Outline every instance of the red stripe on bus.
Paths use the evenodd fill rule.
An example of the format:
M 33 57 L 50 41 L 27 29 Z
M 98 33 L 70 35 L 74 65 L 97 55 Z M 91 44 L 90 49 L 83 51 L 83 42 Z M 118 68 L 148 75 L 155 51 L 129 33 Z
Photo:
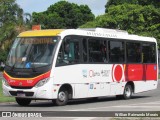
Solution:
M 44 79 L 50 77 L 50 72 L 52 71 L 49 71 L 45 73 L 33 78 L 14 78 L 10 76 L 5 72 L 3 73 L 3 77 L 7 80 L 9 85 L 12 86 L 27 87 L 32 87 L 36 85 L 39 81 Z
M 126 65 L 125 73 L 126 79 L 128 81 L 141 81 L 145 80 L 143 81 L 150 80 L 157 80 L 157 65 L 155 64 L 130 64 Z

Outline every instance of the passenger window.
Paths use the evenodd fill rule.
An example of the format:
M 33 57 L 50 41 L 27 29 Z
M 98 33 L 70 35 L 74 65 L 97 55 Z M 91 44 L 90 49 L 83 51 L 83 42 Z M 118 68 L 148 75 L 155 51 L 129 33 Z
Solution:
M 103 63 L 107 61 L 106 52 L 106 41 L 93 39 L 89 39 L 88 41 L 88 45 L 89 57 L 89 62 L 103 62 Z
M 148 43 L 142 45 L 142 59 L 143 63 L 155 63 L 156 61 L 155 57 L 156 59 L 156 52 L 155 48 L 156 48 L 154 44 L 148 44 L 150 43 L 146 44 Z
M 108 42 L 109 52 L 109 62 L 115 62 L 120 63 L 124 62 L 125 58 L 124 49 L 124 42 L 114 41 L 110 41 Z
M 79 47 L 79 43 L 78 39 L 74 39 L 69 37 L 70 38 L 66 38 L 63 42 L 59 51 L 57 61 L 57 65 L 62 65 L 71 64 L 75 64 L 80 62 L 80 58 Z
M 141 61 L 141 47 L 140 43 L 137 43 L 129 42 L 126 44 L 127 54 L 127 62 L 130 63 L 140 63 Z

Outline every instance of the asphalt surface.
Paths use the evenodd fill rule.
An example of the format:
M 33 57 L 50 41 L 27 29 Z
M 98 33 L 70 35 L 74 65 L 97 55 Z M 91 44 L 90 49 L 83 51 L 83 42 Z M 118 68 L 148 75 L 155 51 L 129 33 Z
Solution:
M 128 100 L 118 100 L 113 96 L 108 97 L 100 98 L 97 100 L 91 100 L 93 99 L 88 100 L 84 99 L 78 100 L 73 100 L 69 102 L 66 106 L 60 106 L 60 107 L 53 104 L 52 101 L 32 101 L 32 102 L 29 106 L 25 107 L 20 106 L 16 103 L 15 102 L 7 103 L 0 103 L 0 111 L 22 111 L 26 112 L 37 111 L 35 112 L 41 111 L 41 112 L 46 111 L 48 112 L 50 116 L 53 112 L 54 115 L 56 111 L 60 112 L 58 113 L 59 115 L 57 119 L 55 116 L 55 120 L 58 119 L 63 119 L 68 120 L 66 119 L 73 120 L 78 120 L 77 116 L 72 115 L 67 118 L 63 118 L 63 116 L 65 112 L 71 114 L 71 113 L 75 114 L 79 114 L 80 117 L 85 117 L 87 116 L 83 116 L 83 112 L 85 111 L 90 116 L 86 119 L 95 120 L 99 120 L 100 118 L 95 115 L 96 113 L 101 114 L 104 112 L 107 114 L 113 111 L 114 115 L 117 112 L 138 112 L 136 111 L 144 112 L 151 111 L 153 112 L 160 111 L 160 84 L 159 84 L 157 89 L 155 90 L 154 90 L 133 95 L 132 99 Z M 105 119 L 109 119 L 111 118 L 107 118 Z M 157 119 L 159 118 L 155 118 L 153 119 Z M 87 118 L 82 118 L 85 119 Z M 93 118 L 92 116 L 93 114 Z

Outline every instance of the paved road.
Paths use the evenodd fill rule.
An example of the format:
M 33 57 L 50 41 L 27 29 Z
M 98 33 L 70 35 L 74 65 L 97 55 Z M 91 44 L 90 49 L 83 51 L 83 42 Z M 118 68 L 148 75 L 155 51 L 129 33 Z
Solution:
M 0 111 L 64 111 L 73 112 L 74 114 L 78 111 L 96 111 L 96 112 L 103 111 L 126 111 L 160 111 L 160 84 L 158 85 L 158 89 L 151 91 L 146 92 L 137 94 L 134 95 L 132 99 L 128 100 L 115 100 L 117 99 L 113 96 L 102 98 L 97 99 L 99 100 L 84 100 L 86 99 L 70 101 L 68 104 L 69 105 L 59 107 L 54 105 L 51 101 L 32 101 L 32 103 L 27 107 L 22 107 L 13 102 L 11 103 L 1 103 L 0 106 Z M 89 119 L 95 120 L 93 119 L 97 120 L 99 118 L 92 117 Z M 92 114 L 94 116 L 94 112 L 92 113 L 92 112 L 88 114 Z M 62 112 L 58 114 L 62 114 L 65 112 Z M 70 120 L 73 119 L 75 118 L 70 118 Z

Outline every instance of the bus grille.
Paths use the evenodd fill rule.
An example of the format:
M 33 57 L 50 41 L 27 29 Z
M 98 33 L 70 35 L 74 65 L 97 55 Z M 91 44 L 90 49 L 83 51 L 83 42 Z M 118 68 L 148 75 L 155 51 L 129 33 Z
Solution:
M 22 92 L 25 93 L 25 96 L 33 96 L 34 92 Z M 9 91 L 12 96 L 17 96 L 17 93 L 19 92 L 15 91 Z
M 18 89 L 32 89 L 34 87 L 23 87 L 15 86 L 11 86 L 11 88 Z

